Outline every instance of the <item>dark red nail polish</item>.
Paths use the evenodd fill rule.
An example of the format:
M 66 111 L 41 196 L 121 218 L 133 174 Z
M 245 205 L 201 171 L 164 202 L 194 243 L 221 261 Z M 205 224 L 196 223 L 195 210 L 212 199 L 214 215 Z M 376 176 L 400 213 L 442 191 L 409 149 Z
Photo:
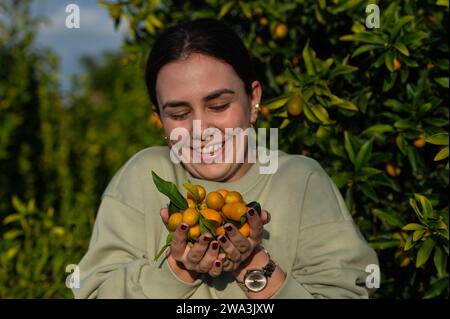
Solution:
M 227 232 L 233 231 L 232 230 L 233 228 L 229 225 L 228 225 L 224 227 Z
M 185 231 L 187 228 L 188 227 L 184 224 L 181 225 L 181 230 Z
M 216 242 L 212 244 L 212 249 L 214 250 L 218 249 L 219 245 L 217 242 Z
M 225 243 L 226 241 L 227 240 L 225 236 L 223 236 L 219 238 L 220 242 Z
M 248 212 L 250 216 L 253 216 L 255 213 L 255 209 L 251 208 Z
M 205 236 L 204 239 L 204 241 L 209 242 L 213 239 L 212 238 L 208 236 Z
M 216 267 L 220 267 L 221 266 L 221 262 L 220 261 L 216 261 L 215 264 Z

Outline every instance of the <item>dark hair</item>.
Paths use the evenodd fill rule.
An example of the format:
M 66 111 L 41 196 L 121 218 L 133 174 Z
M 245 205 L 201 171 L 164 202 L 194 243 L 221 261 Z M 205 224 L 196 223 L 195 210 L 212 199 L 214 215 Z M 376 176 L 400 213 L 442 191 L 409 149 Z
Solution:
M 151 101 L 159 115 L 159 110 L 156 95 L 156 84 L 158 73 L 163 66 L 169 63 L 177 60 L 186 58 L 192 53 L 200 53 L 217 58 L 232 66 L 237 75 L 241 78 L 244 83 L 246 92 L 250 95 L 252 91 L 251 84 L 255 77 L 252 62 L 249 53 L 241 40 L 234 30 L 218 20 L 206 18 L 194 20 L 180 23 L 165 30 L 156 40 L 152 48 L 148 58 L 145 73 L 145 78 L 148 92 Z

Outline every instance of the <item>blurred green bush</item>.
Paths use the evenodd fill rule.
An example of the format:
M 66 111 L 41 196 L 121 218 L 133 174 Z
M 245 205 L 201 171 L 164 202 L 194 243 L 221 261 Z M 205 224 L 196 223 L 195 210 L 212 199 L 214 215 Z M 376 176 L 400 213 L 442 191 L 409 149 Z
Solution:
M 1 240 L 0 247 L 0 298 L 23 297 L 70 297 L 71 293 L 64 285 L 66 264 L 77 262 L 86 249 L 101 193 L 114 172 L 135 152 L 147 146 L 162 143 L 161 130 L 147 102 L 142 71 L 146 56 L 158 32 L 182 20 L 204 17 L 219 18 L 234 28 L 241 36 L 254 57 L 256 70 L 264 88 L 264 102 L 258 126 L 280 128 L 280 148 L 288 152 L 311 156 L 322 164 L 339 187 L 354 218 L 362 232 L 379 254 L 382 278 L 377 298 L 448 298 L 448 127 L 449 123 L 448 70 L 448 1 L 378 1 L 381 16 L 379 30 L 365 27 L 367 1 L 356 0 L 224 1 L 135 0 L 98 3 L 108 9 L 115 27 L 127 21 L 130 33 L 120 54 L 84 59 L 85 76 L 74 82 L 72 94 L 64 100 L 58 92 L 57 59 L 48 52 L 35 50 L 33 44 L 34 20 L 12 18 L 15 27 L 0 25 L 0 196 Z M 1 6 L 10 17 L 27 14 L 27 3 Z

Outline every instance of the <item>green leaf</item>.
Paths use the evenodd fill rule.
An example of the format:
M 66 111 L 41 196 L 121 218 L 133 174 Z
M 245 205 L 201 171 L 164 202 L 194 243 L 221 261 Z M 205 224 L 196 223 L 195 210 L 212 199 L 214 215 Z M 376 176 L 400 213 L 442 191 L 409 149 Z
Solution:
M 313 123 L 320 123 L 320 122 L 315 115 L 311 110 L 309 103 L 305 103 L 303 109 L 305 115 L 308 120 Z
M 440 133 L 427 137 L 425 141 L 428 143 L 436 145 L 443 145 L 448 146 L 449 144 L 449 134 L 447 133 Z M 448 124 L 448 121 L 447 122 Z
M 3 219 L 3 224 L 5 225 L 18 221 L 21 217 L 21 215 L 17 214 L 11 214 L 7 216 Z
M 408 158 L 408 160 L 411 166 L 413 174 L 416 174 L 417 172 L 417 153 L 416 149 L 410 146 L 406 147 L 406 154 Z
M 444 277 L 439 279 L 432 283 L 431 287 L 428 290 L 423 297 L 425 299 L 429 299 L 439 297 L 447 288 L 448 290 L 449 282 L 448 275 Z
M 417 205 L 417 202 L 412 198 L 410 198 L 409 201 L 410 206 L 412 207 L 420 221 L 423 223 L 425 223 L 426 222 L 422 213 L 419 209 Z
M 428 260 L 435 246 L 435 241 L 431 238 L 427 238 L 423 243 L 419 249 L 419 250 L 417 254 L 416 264 L 416 268 L 418 268 L 425 264 Z
M 424 196 L 419 194 L 415 194 L 415 199 L 421 204 L 422 208 L 422 215 L 423 215 L 425 219 L 432 217 L 433 217 L 434 213 L 434 211 L 431 202 Z
M 179 208 L 173 204 L 174 203 L 170 201 L 169 204 L 168 208 L 169 216 L 172 215 L 172 214 L 180 211 L 180 208 Z
M 375 32 L 361 32 L 353 35 L 353 40 L 371 44 L 385 45 L 383 44 L 387 43 L 387 39 L 383 37 L 384 36 L 380 34 L 376 34 Z
M 286 128 L 290 123 L 291 121 L 289 120 L 291 119 L 285 118 L 282 122 L 279 128 L 282 129 Z
M 202 235 L 206 233 L 209 233 L 210 231 L 205 224 L 203 215 L 200 214 L 199 220 L 199 224 L 201 232 Z
M 336 106 L 342 109 L 355 112 L 359 111 L 358 107 L 353 103 L 349 101 L 343 99 L 341 103 L 337 103 Z
M 205 218 L 204 217 L 203 222 L 204 224 L 212 234 L 215 234 L 216 229 L 221 225 L 216 221 L 214 220 L 209 220 Z
M 445 147 L 438 152 L 434 158 L 434 161 L 439 161 L 449 157 L 449 147 Z
M 398 38 L 398 42 L 400 42 L 404 44 L 405 45 L 412 44 L 410 43 L 420 44 L 420 41 L 428 36 L 428 34 L 422 31 L 410 31 L 412 32 L 408 32 L 404 35 Z
M 405 245 L 403 249 L 405 250 L 403 251 L 407 251 L 413 248 L 416 244 L 412 239 L 412 234 L 410 234 L 407 239 L 405 243 Z
M 391 38 L 395 38 L 398 34 L 402 27 L 406 24 L 414 20 L 414 16 L 403 16 L 397 21 L 396 21 L 394 26 L 391 31 L 390 29 L 391 37 Z
M 399 216 L 399 215 L 394 212 L 389 212 L 383 211 L 379 209 L 375 209 L 371 211 L 373 215 L 374 215 L 390 226 L 400 228 L 402 227 L 404 223 L 402 219 Z
M 302 52 L 302 54 L 305 65 L 307 72 L 308 75 L 315 75 L 317 72 L 316 68 L 317 69 L 315 61 L 315 52 L 311 49 L 309 45 L 309 41 L 308 41 L 305 46 Z
M 344 145 L 350 160 L 354 165 L 356 158 L 356 157 L 354 149 L 352 144 L 351 137 L 350 132 L 349 134 L 346 130 L 344 133 Z
M 372 146 L 373 142 L 374 141 L 370 140 L 364 143 L 358 153 L 355 160 L 355 170 L 358 171 L 368 163 L 370 159 L 372 152 Z
M 383 87 L 382 88 L 383 92 L 387 92 L 393 88 L 395 84 L 398 74 L 398 72 L 391 72 L 389 77 L 384 79 L 383 83 Z
M 443 87 L 448 89 L 449 87 L 449 78 L 447 77 L 439 77 L 441 78 L 436 78 L 434 79 L 436 83 L 437 83 Z
M 379 202 L 379 200 L 374 188 L 370 185 L 368 183 L 359 184 L 359 186 L 360 188 L 364 194 L 375 202 Z
M 253 16 L 252 15 L 250 7 L 248 3 L 242 2 L 240 1 L 239 3 L 243 13 L 244 13 L 244 16 L 249 19 Z
M 340 75 L 346 74 L 354 72 L 358 70 L 358 68 L 353 66 L 348 65 L 344 65 L 340 64 L 342 65 L 337 65 L 330 73 L 330 79 L 332 79 Z
M 399 120 L 394 123 L 394 125 L 395 127 L 401 129 L 415 129 L 416 125 L 415 123 L 408 120 L 402 119 Z
M 377 45 L 367 45 L 367 44 L 359 47 L 353 52 L 352 57 L 355 57 L 359 55 L 368 51 L 374 50 L 375 49 L 380 47 Z
M 447 257 L 441 247 L 437 246 L 436 247 L 433 260 L 435 266 L 438 273 L 439 278 L 441 278 L 445 276 L 447 267 Z
M 390 72 L 394 72 L 394 67 L 393 63 L 394 57 L 394 53 L 390 50 L 385 53 L 385 64 L 387 68 Z
M 415 242 L 422 238 L 424 234 L 427 231 L 425 230 L 418 230 L 414 231 L 412 240 Z
M 20 200 L 17 196 L 13 196 L 12 199 L 12 204 L 16 211 L 22 214 L 26 214 L 27 210 L 26 206 Z
M 311 106 L 311 110 L 317 119 L 323 124 L 332 124 L 336 122 L 332 120 L 329 117 L 328 112 L 323 106 L 316 104 Z
M 273 110 L 278 109 L 284 106 L 288 101 L 295 93 L 291 92 L 291 93 L 286 94 L 267 101 L 263 103 L 263 106 L 267 107 L 268 109 Z
M 406 231 L 417 230 L 422 230 L 426 229 L 425 226 L 424 226 L 420 224 L 414 223 L 410 223 L 406 225 L 401 228 Z
M 403 154 L 404 155 L 406 155 L 407 147 L 408 146 L 405 140 L 403 135 L 401 134 L 399 134 L 396 138 L 396 142 L 397 146 L 399 149 Z
M 404 111 L 408 110 L 408 107 L 405 107 L 400 101 L 393 99 L 387 99 L 384 103 L 384 105 L 389 107 L 396 111 L 401 111 L 406 110 Z
M 362 167 L 356 174 L 356 178 L 357 180 L 366 181 L 371 177 L 375 175 L 382 174 L 383 172 L 382 170 L 376 169 L 372 167 Z
M 335 183 L 338 188 L 340 188 L 348 184 L 352 176 L 352 174 L 348 172 L 341 172 L 334 174 L 332 177 L 333 182 Z
M 155 185 L 159 191 L 168 197 L 173 204 L 179 208 L 179 210 L 185 209 L 189 207 L 186 200 L 178 190 L 175 184 L 171 182 L 167 181 L 166 181 L 160 177 L 152 170 L 152 177 L 155 184 Z
M 3 238 L 6 240 L 12 240 L 24 234 L 22 230 L 9 230 L 3 234 Z
M 381 134 L 394 131 L 394 129 L 391 125 L 385 124 L 375 124 L 364 130 L 361 134 L 362 135 L 372 135 L 373 133 L 377 133 Z
M 187 191 L 194 199 L 196 203 L 199 203 L 200 201 L 200 196 L 198 192 L 197 186 L 193 184 L 189 183 L 183 183 L 183 186 Z
M 234 1 L 229 1 L 222 6 L 218 16 L 218 19 L 220 19 L 226 15 L 230 10 L 234 4 Z
M 448 118 L 429 117 L 428 117 L 426 118 L 425 118 L 422 120 L 426 123 L 436 127 L 443 127 L 447 125 L 448 125 L 449 121 Z
M 406 56 L 409 56 L 410 55 L 409 51 L 405 45 L 404 44 L 399 42 L 400 43 L 396 43 L 394 46 L 400 53 Z

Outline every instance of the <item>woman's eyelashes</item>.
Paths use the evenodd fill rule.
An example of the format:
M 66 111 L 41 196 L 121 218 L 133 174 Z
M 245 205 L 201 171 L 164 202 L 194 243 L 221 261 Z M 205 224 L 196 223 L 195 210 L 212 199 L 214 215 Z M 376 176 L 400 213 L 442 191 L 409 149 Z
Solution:
M 184 111 L 177 113 L 169 114 L 169 116 L 171 119 L 179 121 L 184 120 L 188 117 L 191 112 L 189 111 Z M 230 106 L 230 102 L 224 104 L 213 106 L 207 108 L 214 112 L 220 112 L 224 111 Z
M 170 116 L 172 119 L 180 121 L 180 120 L 184 120 L 189 114 L 189 112 L 185 112 L 187 113 L 177 114 L 171 114 Z
M 215 106 L 210 107 L 210 109 L 214 111 L 215 112 L 219 112 L 223 111 L 229 107 L 230 103 L 229 102 L 221 105 Z

